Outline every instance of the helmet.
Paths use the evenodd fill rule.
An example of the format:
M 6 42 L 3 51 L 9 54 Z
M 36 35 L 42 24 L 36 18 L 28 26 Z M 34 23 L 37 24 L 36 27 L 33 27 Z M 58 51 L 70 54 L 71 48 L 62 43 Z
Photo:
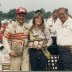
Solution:
M 20 7 L 16 9 L 16 14 L 22 13 L 27 14 L 27 10 L 25 8 L 21 7 Z

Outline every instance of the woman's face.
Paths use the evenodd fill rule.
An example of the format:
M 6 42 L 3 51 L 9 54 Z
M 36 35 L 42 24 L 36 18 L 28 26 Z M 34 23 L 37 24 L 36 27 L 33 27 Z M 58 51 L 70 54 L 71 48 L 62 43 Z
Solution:
M 43 17 L 39 16 L 35 18 L 35 24 L 39 26 L 42 24 L 42 18 Z

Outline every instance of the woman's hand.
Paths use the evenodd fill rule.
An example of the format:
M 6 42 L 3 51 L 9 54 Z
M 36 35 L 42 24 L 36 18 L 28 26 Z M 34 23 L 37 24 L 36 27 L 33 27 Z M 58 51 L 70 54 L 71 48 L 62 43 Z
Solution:
M 46 48 L 47 47 L 46 43 L 45 45 L 42 45 L 42 48 Z

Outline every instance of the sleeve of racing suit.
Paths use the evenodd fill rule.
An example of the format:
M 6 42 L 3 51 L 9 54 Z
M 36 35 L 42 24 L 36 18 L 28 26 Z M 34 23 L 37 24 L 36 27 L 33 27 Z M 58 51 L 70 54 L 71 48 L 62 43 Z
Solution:
M 9 40 L 11 36 L 11 26 L 7 26 L 7 27 L 3 35 L 3 43 L 4 47 L 7 51 L 9 54 L 11 51 L 9 41 Z

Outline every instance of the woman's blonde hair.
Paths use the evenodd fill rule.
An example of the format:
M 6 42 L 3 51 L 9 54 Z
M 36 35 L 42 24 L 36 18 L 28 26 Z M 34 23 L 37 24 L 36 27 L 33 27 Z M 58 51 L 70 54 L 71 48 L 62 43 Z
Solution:
M 40 16 L 42 19 L 42 23 L 40 27 L 42 31 L 43 32 L 45 28 L 44 23 L 44 18 L 42 14 L 38 14 L 34 16 L 32 23 L 33 24 L 30 29 L 31 31 L 35 26 L 35 19 Z

